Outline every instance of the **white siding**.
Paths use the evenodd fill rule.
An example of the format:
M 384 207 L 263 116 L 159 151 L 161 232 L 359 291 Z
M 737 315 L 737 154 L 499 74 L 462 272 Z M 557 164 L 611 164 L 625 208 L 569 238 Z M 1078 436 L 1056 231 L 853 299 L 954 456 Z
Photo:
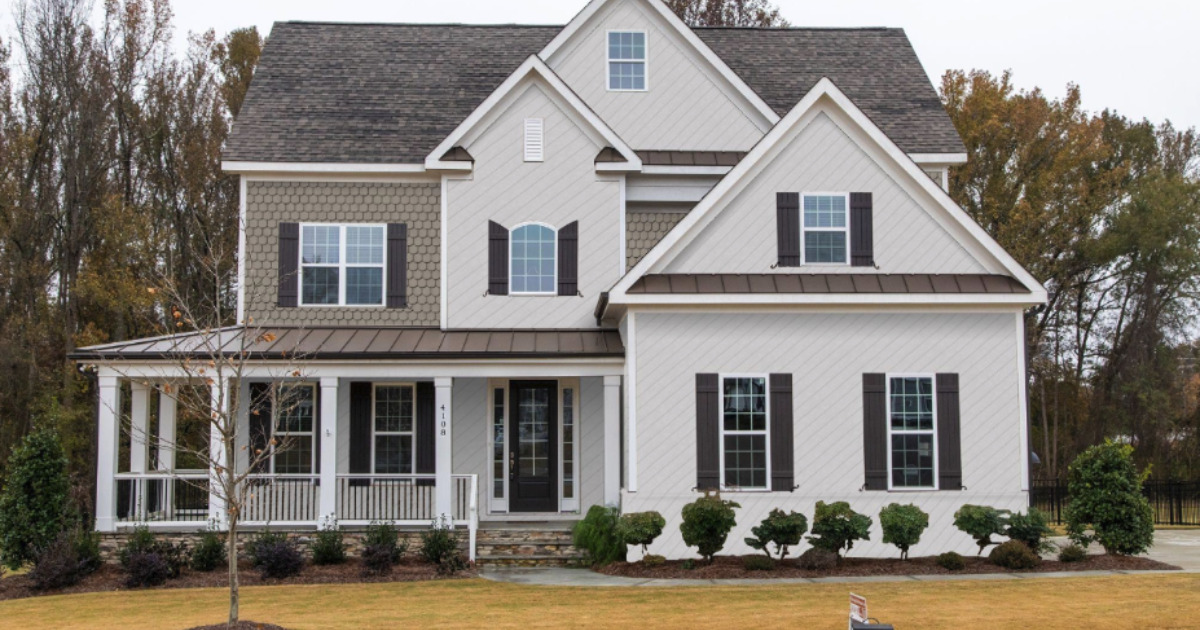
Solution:
M 808 271 L 818 273 L 871 273 L 875 268 L 828 265 L 771 269 L 777 261 L 776 192 L 873 192 L 874 250 L 879 273 L 993 273 L 982 265 L 911 196 L 824 111 L 788 143 L 727 205 L 712 208 L 718 214 L 666 267 L 667 273 L 792 273 Z
M 604 436 L 603 379 L 598 377 L 580 379 L 580 457 L 579 461 L 581 513 L 585 513 L 590 506 L 604 503 Z
M 634 149 L 687 150 L 747 150 L 762 137 L 768 127 L 747 115 L 739 105 L 745 101 L 740 95 L 731 96 L 732 88 L 659 16 L 641 0 L 626 0 L 610 3 L 596 15 L 562 48 L 547 61 L 551 68 Z M 641 30 L 647 33 L 647 92 L 611 92 L 607 90 L 607 34 L 608 30 Z
M 620 254 L 620 182 L 598 179 L 593 162 L 602 146 L 593 140 L 536 84 L 518 96 L 479 137 L 465 147 L 477 161 L 471 180 L 450 180 L 447 185 L 448 328 L 594 328 L 593 308 L 598 294 L 612 285 L 624 269 Z M 573 221 L 579 221 L 579 289 L 585 297 L 484 296 L 488 278 L 488 221 L 511 228 L 522 222 L 539 221 L 559 228 Z M 524 119 L 531 117 L 544 118 L 545 163 L 528 163 L 523 160 Z
M 663 535 L 650 551 L 676 558 L 695 555 L 683 543 L 678 528 L 682 506 L 695 499 L 695 373 L 782 372 L 794 374 L 795 493 L 724 493 L 742 505 L 724 553 L 750 553 L 741 540 L 773 508 L 801 511 L 811 518 L 816 501 L 845 501 L 874 520 L 870 543 L 856 543 L 852 555 L 896 555 L 896 549 L 882 544 L 877 512 L 890 502 L 915 503 L 930 514 L 930 527 L 912 552 L 921 556 L 951 550 L 974 553 L 973 540 L 952 527 L 953 512 L 966 502 L 1023 510 L 1027 496 L 1022 490 L 1022 457 L 1016 315 L 1012 313 L 916 313 L 694 314 L 640 312 L 636 319 L 639 492 L 624 494 L 624 511 L 658 510 L 669 521 Z M 961 390 L 963 484 L 968 490 L 939 492 L 863 492 L 862 374 L 868 372 L 954 372 L 960 374 Z

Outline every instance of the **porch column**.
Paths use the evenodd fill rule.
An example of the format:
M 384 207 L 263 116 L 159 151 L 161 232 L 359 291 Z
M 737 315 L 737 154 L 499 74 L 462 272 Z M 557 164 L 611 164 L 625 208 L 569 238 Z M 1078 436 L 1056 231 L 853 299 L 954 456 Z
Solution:
M 439 377 L 434 380 L 435 391 L 436 466 L 435 470 L 436 502 L 435 506 L 440 523 L 452 528 L 453 512 L 452 446 L 451 440 L 452 428 L 452 377 Z
M 159 391 L 158 449 L 156 470 L 161 471 L 171 471 L 175 470 L 176 454 L 176 434 L 177 398 L 166 391 Z
M 620 502 L 620 391 L 622 379 L 619 375 L 604 376 L 604 504 L 612 506 L 619 506 Z
M 229 414 L 230 405 L 229 396 L 230 390 L 228 377 L 215 380 L 210 389 L 211 400 L 209 460 L 209 518 L 217 522 L 222 529 L 227 523 L 226 501 L 221 492 L 220 479 L 221 471 L 217 468 L 225 466 L 225 447 L 220 428 L 233 421 Z
M 114 376 L 100 376 L 98 380 L 99 394 L 97 456 L 97 480 L 96 487 L 97 495 L 95 513 L 95 530 L 101 532 L 112 532 L 116 530 L 116 500 L 115 475 L 117 470 L 119 437 L 120 391 L 119 380 Z
M 150 389 L 149 385 L 143 382 L 131 381 L 131 418 L 129 434 L 130 438 L 130 472 L 144 475 L 148 470 L 149 420 L 150 411 L 149 407 Z
M 322 527 L 337 515 L 337 497 L 339 489 L 337 484 L 338 398 L 339 379 L 335 377 L 321 377 L 320 382 L 320 425 L 321 435 L 317 437 L 320 441 L 320 480 L 318 524 Z

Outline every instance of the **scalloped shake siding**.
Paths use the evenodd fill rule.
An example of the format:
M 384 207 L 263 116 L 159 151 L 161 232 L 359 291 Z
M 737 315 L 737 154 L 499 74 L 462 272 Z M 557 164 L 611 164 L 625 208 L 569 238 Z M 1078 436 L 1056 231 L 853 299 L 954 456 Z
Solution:
M 688 212 L 662 212 L 658 211 L 644 212 L 629 211 L 626 216 L 626 249 L 627 269 L 631 269 L 686 216 Z
M 262 325 L 431 326 L 439 326 L 440 280 L 440 192 L 438 183 L 268 182 L 252 181 L 247 183 L 247 296 L 247 313 Z M 408 307 L 401 309 L 338 307 L 312 307 L 280 308 L 276 306 L 278 266 L 278 226 L 279 222 L 366 223 L 406 223 L 408 228 Z

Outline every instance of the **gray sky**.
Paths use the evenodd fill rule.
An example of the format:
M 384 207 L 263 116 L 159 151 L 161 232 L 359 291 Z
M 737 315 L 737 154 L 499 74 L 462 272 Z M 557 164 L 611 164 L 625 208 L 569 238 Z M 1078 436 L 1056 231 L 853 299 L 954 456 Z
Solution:
M 1193 69 L 1200 55 L 1200 2 L 1193 0 L 1140 0 L 1136 2 L 1109 0 L 775 0 L 785 17 L 795 26 L 888 26 L 905 28 L 934 83 L 947 68 L 981 68 L 997 73 L 1011 68 L 1018 88 L 1040 87 L 1053 97 L 1061 96 L 1068 81 L 1080 84 L 1087 109 L 1113 108 L 1130 117 L 1160 121 L 1169 117 L 1178 127 L 1200 126 L 1200 75 Z M 213 28 L 220 32 L 254 23 L 265 35 L 274 21 L 291 20 L 564 24 L 585 4 L 585 0 L 253 0 L 174 0 L 176 35 L 181 42 L 185 33 Z

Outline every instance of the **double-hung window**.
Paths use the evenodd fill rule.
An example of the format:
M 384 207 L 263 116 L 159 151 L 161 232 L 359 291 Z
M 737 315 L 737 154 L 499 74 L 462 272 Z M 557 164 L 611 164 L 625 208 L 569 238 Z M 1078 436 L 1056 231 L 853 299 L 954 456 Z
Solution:
M 415 387 L 411 385 L 385 385 L 381 384 L 374 387 L 373 421 L 373 470 L 375 474 L 410 474 L 414 472 L 415 418 Z
M 765 375 L 755 376 L 722 376 L 721 381 L 721 483 L 724 488 L 747 490 L 769 489 L 769 441 L 767 379 Z
M 892 489 L 934 489 L 936 485 L 936 414 L 933 379 L 933 375 L 889 375 L 888 382 L 889 479 Z
M 608 36 L 608 91 L 645 91 L 647 87 L 647 60 L 646 33 L 642 31 L 609 31 Z
M 300 259 L 301 305 L 380 306 L 384 304 L 385 230 L 384 225 L 343 225 L 305 224 L 301 227 Z
M 272 459 L 273 474 L 312 474 L 314 467 L 314 438 L 316 386 L 310 383 L 287 383 L 279 386 L 276 402 L 278 410 L 274 432 L 275 450 Z
M 849 195 L 844 193 L 805 193 L 802 197 L 802 238 L 803 260 L 805 264 L 847 264 L 849 260 L 848 244 L 849 222 Z
M 510 294 L 545 295 L 557 295 L 557 231 L 545 224 L 531 223 L 516 227 L 511 231 L 510 242 Z

